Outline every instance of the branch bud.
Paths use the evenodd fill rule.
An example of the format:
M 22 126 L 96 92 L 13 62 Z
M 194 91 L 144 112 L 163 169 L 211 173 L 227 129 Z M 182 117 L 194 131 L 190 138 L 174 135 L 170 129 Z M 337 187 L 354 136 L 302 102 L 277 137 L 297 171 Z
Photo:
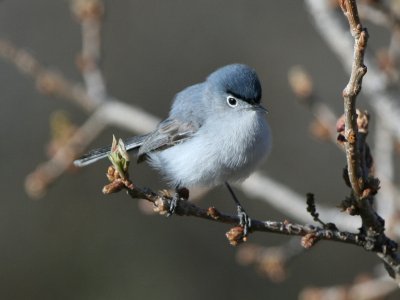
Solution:
M 226 236 L 229 242 L 232 246 L 236 246 L 241 243 L 247 241 L 247 237 L 244 236 L 244 231 L 243 227 L 239 226 L 238 226 L 231 228 L 226 234 Z

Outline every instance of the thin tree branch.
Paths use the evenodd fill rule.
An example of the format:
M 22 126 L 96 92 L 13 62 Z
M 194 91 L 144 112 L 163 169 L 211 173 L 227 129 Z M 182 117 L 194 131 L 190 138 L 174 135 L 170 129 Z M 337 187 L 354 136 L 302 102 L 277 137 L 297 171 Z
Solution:
M 288 222 L 290 221 L 263 221 L 251 219 L 251 232 L 265 232 L 304 237 L 301 242 L 304 248 L 311 248 L 316 243 L 321 240 L 327 240 L 350 244 L 362 247 L 371 251 L 383 254 L 392 249 L 388 249 L 386 244 L 381 244 L 380 240 L 371 241 L 362 233 L 352 233 L 338 230 L 335 225 L 331 224 L 326 228 L 310 225 L 304 225 Z M 129 179 L 127 157 L 124 149 L 121 151 L 114 143 L 110 159 L 115 167 L 109 167 L 107 171 L 107 176 L 110 182 L 103 189 L 103 193 L 108 194 L 126 190 L 129 196 L 134 199 L 146 199 L 154 205 L 156 211 L 162 215 L 166 215 L 169 211 L 172 197 L 168 192 L 155 193 L 149 189 L 143 189 L 133 184 Z M 219 211 L 213 207 L 206 209 L 200 207 L 190 202 L 185 199 L 181 198 L 176 207 L 175 215 L 180 216 L 188 216 L 195 217 L 211 221 L 237 226 L 232 228 L 227 234 L 228 239 L 233 246 L 246 240 L 243 233 L 243 228 L 239 226 L 240 220 L 238 216 L 225 213 Z
M 384 252 L 378 255 L 385 263 L 391 276 L 396 277 L 400 275 L 400 258 L 397 252 L 397 244 L 393 241 L 387 238 L 384 233 L 384 221 L 375 211 L 372 206 L 373 200 L 373 195 L 376 194 L 378 187 L 378 180 L 369 178 L 369 173 L 373 163 L 367 161 L 372 159 L 366 141 L 366 137 L 368 133 L 368 114 L 362 114 L 356 110 L 356 98 L 361 89 L 362 80 L 366 72 L 366 68 L 364 62 L 365 49 L 367 44 L 368 35 L 365 28 L 362 27 L 357 10 L 357 5 L 355 0 L 340 0 L 339 4 L 349 23 L 351 33 L 354 39 L 353 57 L 349 82 L 343 92 L 344 104 L 344 143 L 346 151 L 347 169 L 348 175 L 346 179 L 352 190 L 352 194 L 350 199 L 355 198 L 356 214 L 360 215 L 363 225 L 362 230 L 366 235 L 367 239 L 374 242 L 380 240 L 384 248 Z M 308 0 L 308 3 L 314 15 L 316 11 L 323 11 L 328 8 L 322 4 Z M 326 19 L 317 19 L 322 23 L 327 22 L 332 25 L 332 19 L 324 20 Z M 325 38 L 332 44 L 334 44 L 329 38 Z M 366 244 L 367 250 L 372 245 Z M 326 32 L 322 32 L 324 37 Z M 327 25 L 328 24 L 324 24 L 324 29 Z
M 350 24 L 350 29 L 355 41 L 354 50 L 354 58 L 349 82 L 343 92 L 344 104 L 345 128 L 345 137 L 347 142 L 345 144 L 349 178 L 352 188 L 357 198 L 361 198 L 365 183 L 366 178 L 362 171 L 361 166 L 360 147 L 357 122 L 356 99 L 361 89 L 362 80 L 367 71 L 367 69 L 364 64 L 364 55 L 367 44 L 368 34 L 365 28 L 363 28 L 359 19 L 355 0 L 341 0 L 340 4 L 342 9 Z
M 358 95 L 361 90 L 362 80 L 367 71 L 364 61 L 364 56 L 368 38 L 368 34 L 365 28 L 363 28 L 358 15 L 356 0 L 341 0 L 340 5 L 344 14 L 347 18 L 350 26 L 350 30 L 354 40 L 354 47 L 353 60 L 350 77 L 349 81 L 343 92 L 344 104 L 344 111 L 345 131 L 344 131 L 348 176 L 354 196 L 359 202 L 360 215 L 363 221 L 363 225 L 367 230 L 374 229 L 374 234 L 383 233 L 384 225 L 374 210 L 371 205 L 371 193 L 366 193 L 368 190 L 368 169 L 365 163 L 365 155 L 366 147 L 365 142 L 368 131 L 368 120 L 364 121 L 356 109 L 356 100 Z M 363 127 L 358 124 L 359 120 L 367 124 Z
M 323 39 L 337 56 L 341 62 L 344 68 L 350 72 L 353 64 L 353 57 L 348 54 L 354 49 L 353 45 L 354 41 L 348 34 L 348 29 L 343 26 L 343 22 L 339 19 L 336 13 L 329 4 L 329 1 L 315 0 L 305 0 L 306 6 L 314 22 L 315 27 L 318 31 Z M 368 67 L 368 75 L 363 80 L 364 83 L 362 92 L 366 95 L 369 102 L 374 111 L 381 119 L 385 121 L 387 127 L 399 140 L 400 138 L 400 106 L 398 103 L 398 93 L 387 90 L 388 82 L 387 76 L 380 71 L 374 60 L 370 55 L 366 54 L 365 60 Z

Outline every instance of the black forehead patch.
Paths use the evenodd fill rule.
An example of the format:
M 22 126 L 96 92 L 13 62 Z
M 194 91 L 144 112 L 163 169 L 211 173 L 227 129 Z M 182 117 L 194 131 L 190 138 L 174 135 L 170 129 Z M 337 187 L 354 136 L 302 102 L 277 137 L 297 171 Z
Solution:
M 239 64 L 233 64 L 221 68 L 216 71 L 209 76 L 207 80 L 213 83 L 218 85 L 218 87 L 235 97 L 252 104 L 259 104 L 261 100 L 262 92 L 261 84 L 255 71 L 251 68 L 245 65 Z
M 250 104 L 259 104 L 261 99 L 261 96 L 259 99 L 253 98 L 247 98 L 243 95 L 237 94 L 233 91 L 231 90 L 226 90 L 226 94 L 227 93 L 233 96 L 238 99 L 242 100 Z

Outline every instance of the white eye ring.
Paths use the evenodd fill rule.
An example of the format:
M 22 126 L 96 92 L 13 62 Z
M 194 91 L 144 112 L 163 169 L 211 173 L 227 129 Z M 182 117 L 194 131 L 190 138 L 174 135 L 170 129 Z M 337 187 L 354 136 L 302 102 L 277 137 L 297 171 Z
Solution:
M 231 107 L 236 107 L 238 104 L 238 100 L 234 97 L 230 95 L 227 98 L 227 104 Z

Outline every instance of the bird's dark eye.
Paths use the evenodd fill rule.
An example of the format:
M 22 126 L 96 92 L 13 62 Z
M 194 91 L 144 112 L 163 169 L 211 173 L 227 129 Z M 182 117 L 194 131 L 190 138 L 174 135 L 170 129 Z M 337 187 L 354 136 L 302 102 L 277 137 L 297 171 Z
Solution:
M 236 107 L 238 104 L 238 100 L 235 98 L 231 96 L 229 96 L 228 95 L 227 100 L 228 105 L 232 107 Z

